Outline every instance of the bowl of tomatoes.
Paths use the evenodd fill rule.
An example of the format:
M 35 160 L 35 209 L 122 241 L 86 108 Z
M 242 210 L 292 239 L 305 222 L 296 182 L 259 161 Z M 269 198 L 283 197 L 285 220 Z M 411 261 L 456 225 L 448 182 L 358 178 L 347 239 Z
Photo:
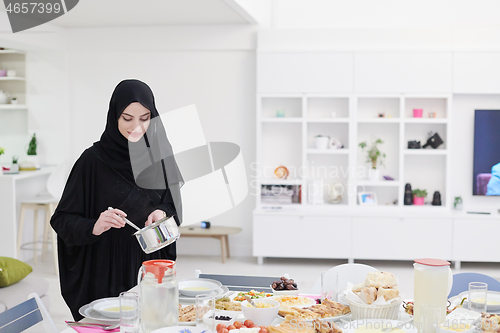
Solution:
M 234 323 L 230 325 L 227 325 L 223 323 L 219 323 L 216 327 L 217 333 L 237 333 L 244 331 L 241 329 L 245 329 L 247 333 L 268 333 L 267 327 L 263 325 L 264 326 L 258 326 L 251 320 L 247 318 L 244 322 L 240 321 L 234 321 Z

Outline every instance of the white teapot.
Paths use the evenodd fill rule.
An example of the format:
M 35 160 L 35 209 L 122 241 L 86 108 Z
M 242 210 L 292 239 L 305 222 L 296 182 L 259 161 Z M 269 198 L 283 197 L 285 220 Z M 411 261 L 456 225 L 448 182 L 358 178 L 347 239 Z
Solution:
M 0 91 L 0 104 L 7 104 L 8 99 L 9 95 L 8 93 L 4 92 L 1 90 Z

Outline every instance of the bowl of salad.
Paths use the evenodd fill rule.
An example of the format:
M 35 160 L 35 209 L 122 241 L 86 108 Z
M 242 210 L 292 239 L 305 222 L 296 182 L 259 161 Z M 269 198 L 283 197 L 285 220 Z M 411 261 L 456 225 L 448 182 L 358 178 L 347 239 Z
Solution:
M 252 290 L 248 292 L 239 292 L 237 296 L 232 300 L 241 302 L 246 301 L 245 295 L 249 296 L 252 299 L 258 299 L 265 298 L 273 296 L 273 294 L 272 293 L 260 292 L 253 290 Z

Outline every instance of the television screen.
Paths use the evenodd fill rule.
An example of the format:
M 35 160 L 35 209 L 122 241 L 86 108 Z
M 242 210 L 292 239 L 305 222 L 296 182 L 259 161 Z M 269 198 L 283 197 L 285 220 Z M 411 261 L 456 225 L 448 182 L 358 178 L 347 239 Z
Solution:
M 500 196 L 500 110 L 475 110 L 474 135 L 473 185 L 473 195 Z

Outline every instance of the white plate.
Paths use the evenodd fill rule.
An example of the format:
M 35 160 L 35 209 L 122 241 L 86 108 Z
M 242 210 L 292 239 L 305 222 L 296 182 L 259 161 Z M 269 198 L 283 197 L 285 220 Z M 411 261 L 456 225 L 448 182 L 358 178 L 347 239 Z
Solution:
M 339 316 L 324 318 L 317 318 L 318 320 L 323 321 L 337 321 L 343 318 L 347 317 L 351 315 L 351 313 L 350 313 Z M 316 319 L 300 319 L 306 322 L 311 322 Z M 280 316 L 282 315 L 277 314 L 277 318 L 284 320 L 284 317 Z
M 500 292 L 492 291 L 488 290 L 487 297 L 487 312 L 496 312 L 500 311 Z M 456 305 L 460 303 L 463 298 L 468 298 L 468 291 L 465 291 L 454 297 L 450 298 L 450 302 L 452 302 L 452 306 L 454 307 Z M 468 299 L 464 301 L 464 308 L 468 309 Z M 499 304 L 492 304 L 489 302 L 494 302 Z M 454 303 L 452 300 L 453 298 L 456 303 L 457 304 L 453 304 Z M 457 298 L 456 300 L 454 299 Z
M 198 295 L 210 294 L 218 289 L 222 286 L 221 282 L 212 279 L 196 278 L 191 279 L 184 279 L 178 283 L 179 291 L 183 296 L 194 297 Z M 197 287 L 206 288 L 206 290 L 189 290 L 185 288 L 199 288 Z
M 211 294 L 210 295 L 217 297 L 226 293 L 230 291 L 229 290 L 226 286 L 221 286 L 221 287 Z M 195 297 L 187 296 L 180 294 L 179 295 L 179 301 L 189 302 L 193 302 L 195 301 Z
M 296 305 L 292 305 L 288 307 L 292 307 L 299 308 L 308 307 L 312 305 L 317 304 L 315 300 L 311 298 L 303 296 L 296 296 L 306 298 L 310 300 L 309 304 Z M 290 296 L 293 297 L 297 295 L 280 295 L 278 296 L 272 296 L 271 298 L 275 300 L 278 300 L 284 297 Z M 288 305 L 283 305 L 286 306 Z
M 375 319 L 366 319 L 362 320 L 357 320 L 350 322 L 346 323 L 342 322 L 336 324 L 342 329 L 343 333 L 355 333 L 357 328 L 363 325 L 367 325 L 369 327 L 376 329 L 380 329 L 388 327 L 396 328 L 395 327 L 402 322 L 397 320 Z M 411 324 L 407 322 L 401 329 L 407 333 L 417 333 L 417 329 Z
M 171 327 L 166 327 L 155 330 L 151 333 L 200 333 L 209 332 L 206 330 L 201 328 L 190 326 L 173 326 Z
M 83 317 L 94 320 L 98 320 L 111 323 L 119 323 L 121 319 L 115 319 L 106 317 L 95 311 L 91 308 L 89 304 L 82 306 L 79 310 L 79 312 Z

